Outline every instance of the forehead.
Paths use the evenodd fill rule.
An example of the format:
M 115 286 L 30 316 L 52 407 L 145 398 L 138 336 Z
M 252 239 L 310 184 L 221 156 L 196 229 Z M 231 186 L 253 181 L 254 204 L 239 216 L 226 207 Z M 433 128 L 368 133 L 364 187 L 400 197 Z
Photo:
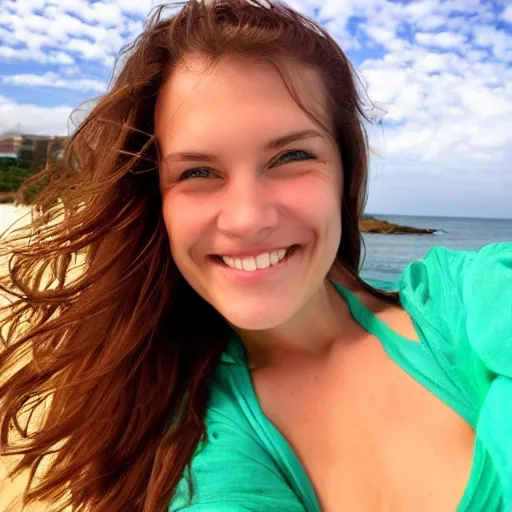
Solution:
M 324 87 L 318 70 L 300 63 L 291 61 L 280 61 L 279 68 L 284 74 L 286 81 L 275 66 L 269 62 L 233 56 L 225 56 L 212 65 L 205 58 L 191 56 L 182 60 L 165 83 L 158 95 L 155 111 L 155 132 L 160 142 L 174 135 L 178 128 L 181 134 L 202 134 L 222 131 L 223 127 L 227 128 L 235 126 L 238 130 L 279 129 L 318 127 L 317 120 L 329 127 Z M 300 101 L 316 120 L 311 118 L 297 103 L 290 93 L 287 84 L 291 86 Z M 290 126 L 298 123 L 302 126 Z

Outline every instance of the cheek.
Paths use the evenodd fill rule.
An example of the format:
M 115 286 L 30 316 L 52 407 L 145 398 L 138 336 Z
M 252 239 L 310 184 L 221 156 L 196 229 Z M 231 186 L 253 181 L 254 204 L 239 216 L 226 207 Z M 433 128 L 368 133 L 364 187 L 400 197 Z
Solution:
M 169 198 L 169 194 L 168 194 L 162 198 L 162 214 L 167 233 L 170 243 L 174 239 L 174 235 L 175 227 L 173 223 L 173 218 L 175 218 L 172 211 L 172 203 Z
M 180 200 L 179 196 L 174 195 L 170 192 L 163 198 L 162 209 L 162 213 L 168 236 L 172 255 L 177 264 L 179 265 L 190 248 L 199 237 L 200 222 L 198 218 L 198 213 L 201 210 L 193 207 L 185 201 Z
M 326 272 L 332 266 L 337 254 L 341 240 L 342 222 L 341 215 L 341 184 L 329 175 L 321 175 L 312 178 L 301 187 L 293 191 L 293 202 L 303 224 L 310 227 L 317 237 L 315 244 L 317 251 L 318 262 Z
M 332 231 L 337 225 L 341 226 L 341 196 L 340 185 L 328 174 L 323 174 L 305 176 L 301 179 L 287 185 L 282 191 L 281 195 L 282 203 L 286 209 L 295 212 L 305 225 L 309 225 L 319 230 L 323 235 L 325 230 Z

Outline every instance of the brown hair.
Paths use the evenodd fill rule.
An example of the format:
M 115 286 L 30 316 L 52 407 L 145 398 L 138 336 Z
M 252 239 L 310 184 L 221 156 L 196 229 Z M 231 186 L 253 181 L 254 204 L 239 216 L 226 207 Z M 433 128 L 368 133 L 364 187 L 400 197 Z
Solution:
M 352 67 L 340 48 L 321 26 L 282 4 L 251 0 L 188 1 L 176 15 L 163 19 L 163 6 L 154 11 L 142 34 L 121 55 L 122 67 L 105 95 L 101 97 L 70 139 L 63 161 L 40 175 L 53 178 L 39 198 L 39 214 L 28 228 L 12 236 L 2 255 L 9 258 L 9 272 L 0 283 L 12 302 L 2 310 L 0 326 L 4 346 L 0 354 L 0 446 L 2 454 L 22 454 L 14 473 L 30 469 L 32 478 L 23 498 L 28 503 L 38 499 L 58 503 L 58 511 L 70 504 L 74 510 L 159 512 L 166 510 L 176 486 L 203 435 L 210 379 L 230 333 L 226 321 L 192 290 L 173 263 L 162 217 L 153 122 L 156 95 L 180 58 L 193 52 L 215 59 L 231 54 L 264 58 L 279 67 L 279 59 L 294 58 L 318 69 L 325 84 L 344 170 L 342 237 L 337 260 L 358 286 L 378 297 L 397 303 L 397 297 L 372 288 L 360 279 L 361 245 L 359 222 L 365 200 L 367 173 L 367 141 L 364 128 L 364 107 Z M 33 411 L 39 411 L 40 421 L 31 420 Z M 49 455 L 46 467 L 40 463 Z

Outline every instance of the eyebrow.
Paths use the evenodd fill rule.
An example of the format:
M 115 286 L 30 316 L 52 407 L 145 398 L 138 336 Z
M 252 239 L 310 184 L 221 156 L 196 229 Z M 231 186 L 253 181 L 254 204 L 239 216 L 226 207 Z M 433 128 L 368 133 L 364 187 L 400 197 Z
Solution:
M 325 136 L 319 131 L 311 129 L 306 129 L 285 134 L 268 142 L 265 146 L 265 150 L 276 150 L 297 141 L 315 137 L 325 138 Z M 215 155 L 211 154 L 193 151 L 185 151 L 170 153 L 164 156 L 163 161 L 188 161 L 211 162 L 217 159 Z

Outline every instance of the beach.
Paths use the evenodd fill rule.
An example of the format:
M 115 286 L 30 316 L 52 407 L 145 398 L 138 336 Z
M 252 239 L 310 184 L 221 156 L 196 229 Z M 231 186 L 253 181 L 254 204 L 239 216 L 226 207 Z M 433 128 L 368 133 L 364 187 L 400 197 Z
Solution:
M 9 468 L 13 465 L 14 459 L 10 458 L 0 457 L 0 511 L 7 511 L 7 507 L 11 501 L 19 496 L 23 490 L 26 484 L 28 475 L 22 475 L 17 478 L 12 480 L 7 477 Z M 16 206 L 8 204 L 0 204 L 0 234 L 2 234 L 14 224 L 14 228 L 23 226 L 30 222 L 30 208 L 22 206 Z M 45 512 L 50 508 L 42 504 L 38 504 L 25 508 L 23 512 Z M 6 261 L 0 262 L 0 271 L 2 275 L 6 272 Z M 0 306 L 6 303 L 6 299 L 0 291 Z M 19 506 L 15 506 L 12 512 L 19 512 L 22 508 Z M 0 238 L 0 244 L 5 242 Z
M 10 230 L 25 226 L 31 221 L 30 208 L 25 206 L 16 206 L 9 204 L 0 204 L 0 244 L 5 243 L 2 236 L 6 230 Z M 6 261 L 0 261 L 0 274 L 4 275 L 6 268 Z M 6 299 L 0 291 L 0 307 L 5 303 Z
M 30 207 L 26 206 L 16 206 L 12 204 L 0 204 L 0 235 L 4 233 L 4 231 L 13 226 L 14 228 L 23 226 L 30 222 Z M 0 243 L 2 243 L 1 239 Z

